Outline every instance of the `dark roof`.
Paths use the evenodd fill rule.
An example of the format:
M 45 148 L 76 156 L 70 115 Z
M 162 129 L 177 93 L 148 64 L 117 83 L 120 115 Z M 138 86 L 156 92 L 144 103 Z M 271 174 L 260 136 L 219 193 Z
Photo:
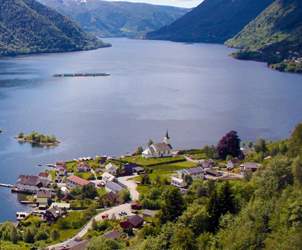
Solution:
M 51 198 L 52 196 L 52 195 L 51 191 L 45 190 L 39 190 L 37 193 L 37 198 Z
M 143 224 L 144 220 L 143 218 L 137 215 L 132 215 L 134 216 L 129 216 L 127 221 L 134 227 L 139 227 Z
M 153 146 L 155 150 L 158 151 L 168 151 L 172 149 L 171 145 L 167 144 L 163 142 L 164 143 L 158 143 L 151 145 L 151 149 Z
M 207 175 L 208 174 L 214 176 L 221 176 L 222 174 L 214 170 L 210 169 L 206 169 L 205 171 Z
M 243 163 L 242 166 L 246 169 L 257 169 L 259 166 L 259 164 L 254 162 L 245 162 L 247 163 Z
M 17 184 L 19 184 L 31 186 L 37 186 L 40 182 L 41 184 L 41 181 L 39 177 L 37 176 L 21 175 L 20 175 L 17 181 Z
M 119 232 L 114 230 L 115 231 L 111 231 L 104 234 L 103 237 L 107 238 L 108 239 L 112 239 L 114 240 L 120 238 L 120 236 L 121 236 Z
M 198 174 L 202 174 L 204 171 L 202 167 L 195 167 L 197 168 L 192 168 L 181 170 L 184 174 L 194 175 Z
M 114 192 L 118 192 L 124 189 L 122 186 L 114 182 L 107 182 L 105 186 L 107 188 Z

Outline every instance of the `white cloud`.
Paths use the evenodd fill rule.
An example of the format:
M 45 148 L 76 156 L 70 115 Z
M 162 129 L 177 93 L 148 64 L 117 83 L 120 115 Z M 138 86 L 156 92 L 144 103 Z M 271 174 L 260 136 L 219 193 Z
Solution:
M 168 5 L 182 7 L 186 7 L 190 8 L 195 7 L 203 1 L 204 0 L 128 0 L 126 1 L 133 2 L 142 2 L 154 4 L 163 5 Z M 122 1 L 120 0 L 110 0 L 113 1 Z

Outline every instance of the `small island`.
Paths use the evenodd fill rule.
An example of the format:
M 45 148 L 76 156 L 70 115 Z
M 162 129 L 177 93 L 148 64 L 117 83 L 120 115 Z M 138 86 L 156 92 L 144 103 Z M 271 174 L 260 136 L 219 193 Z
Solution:
M 49 147 L 56 146 L 61 142 L 53 135 L 47 135 L 41 134 L 37 132 L 34 131 L 29 134 L 24 134 L 23 132 L 19 133 L 17 137 L 15 138 L 21 143 L 29 143 L 33 145 L 34 146 Z

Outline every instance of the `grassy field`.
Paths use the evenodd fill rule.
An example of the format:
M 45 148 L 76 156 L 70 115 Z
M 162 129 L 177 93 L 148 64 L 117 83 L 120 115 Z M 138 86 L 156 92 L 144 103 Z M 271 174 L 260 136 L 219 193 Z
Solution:
M 141 157 L 142 156 L 129 156 L 131 157 L 127 157 L 123 158 L 123 162 L 134 163 L 144 167 L 148 167 L 155 166 L 159 165 L 172 163 L 185 161 L 185 158 L 182 156 L 171 157 L 159 158 L 149 158 L 149 159 Z

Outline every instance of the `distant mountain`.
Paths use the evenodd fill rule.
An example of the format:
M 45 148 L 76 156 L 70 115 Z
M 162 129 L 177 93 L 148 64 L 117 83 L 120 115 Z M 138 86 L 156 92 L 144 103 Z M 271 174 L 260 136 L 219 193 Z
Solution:
M 234 56 L 240 59 L 248 59 L 266 61 L 274 68 L 284 71 L 302 72 L 302 0 L 276 0 L 253 21 L 246 26 L 240 33 L 226 43 L 227 45 L 242 49 L 240 52 L 234 54 Z
M 153 32 L 148 33 L 146 37 L 149 39 L 168 40 L 183 42 L 200 42 L 219 43 L 223 43 L 228 39 L 235 35 L 247 24 L 252 20 L 274 0 L 206 0 L 190 12 L 185 15 L 171 24 Z
M 70 17 L 76 21 L 85 31 L 93 33 L 101 37 L 116 37 L 120 36 L 133 37 L 140 37 L 150 31 L 158 29 L 163 26 L 171 23 L 189 11 L 188 9 L 139 3 L 121 2 L 114 2 L 98 0 L 38 0 L 42 3 L 57 10 L 61 13 Z
M 108 45 L 99 40 L 95 37 L 87 34 L 80 29 L 74 22 L 55 11 L 33 0 L 0 0 L 0 55 L 11 55 L 35 53 L 71 51 L 92 49 Z

